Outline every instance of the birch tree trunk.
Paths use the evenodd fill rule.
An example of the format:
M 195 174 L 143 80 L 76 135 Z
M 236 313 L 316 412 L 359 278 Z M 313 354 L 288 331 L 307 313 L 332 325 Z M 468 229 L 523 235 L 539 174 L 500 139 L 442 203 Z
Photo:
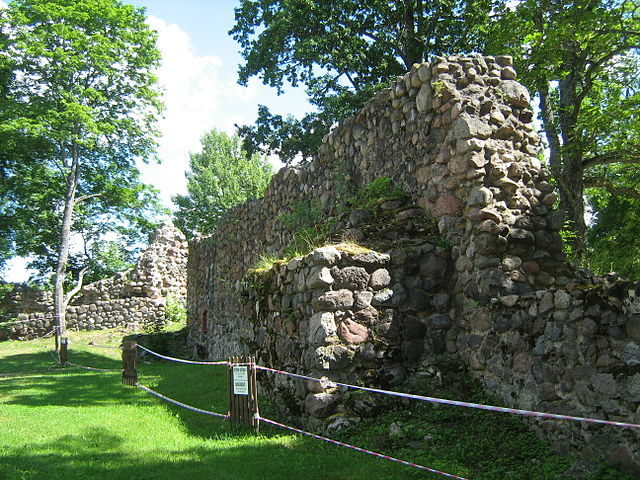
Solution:
M 79 174 L 79 158 L 77 145 L 74 141 L 72 147 L 70 168 L 66 178 L 66 192 L 63 212 L 57 263 L 54 284 L 54 313 L 56 321 L 56 351 L 59 351 L 60 338 L 66 330 L 66 312 L 67 302 L 64 291 L 64 284 L 70 244 L 70 235 L 73 218 Z

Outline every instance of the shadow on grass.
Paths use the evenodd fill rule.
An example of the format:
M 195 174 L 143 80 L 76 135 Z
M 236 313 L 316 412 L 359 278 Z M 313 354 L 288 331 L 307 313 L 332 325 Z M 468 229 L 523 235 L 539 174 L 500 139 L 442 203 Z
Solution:
M 46 440 L 31 440 L 27 437 L 18 442 L 0 442 L 0 479 L 21 480 L 95 479 L 116 480 L 125 478 L 186 480 L 209 479 L 301 478 L 312 479 L 320 478 L 365 479 L 375 473 L 378 478 L 397 478 L 398 467 L 307 439 L 282 437 L 283 431 L 268 428 L 267 435 L 255 436 L 248 428 L 234 427 L 225 421 L 186 410 L 163 402 L 135 388 L 122 386 L 119 371 L 106 373 L 59 367 L 47 351 L 7 355 L 0 361 L 3 373 L 15 372 L 16 376 L 0 378 L 0 406 L 50 407 L 116 407 L 122 405 L 148 406 L 160 404 L 179 420 L 184 436 L 179 440 L 157 439 L 164 429 L 162 421 L 146 435 L 143 424 L 129 432 L 100 424 L 106 417 L 96 417 L 96 426 L 78 428 L 77 432 L 57 436 L 52 431 Z M 176 400 L 204 409 L 225 414 L 227 410 L 226 367 L 184 365 L 171 362 L 141 362 L 139 364 L 140 382 Z M 74 350 L 70 355 L 70 361 L 87 366 L 120 369 L 120 359 L 96 353 Z M 61 410 L 60 415 L 73 415 L 71 410 Z M 143 420 L 132 418 L 131 423 Z
M 11 355 L 4 357 L 0 363 L 0 396 L 5 404 L 32 406 L 67 406 L 116 405 L 120 403 L 142 398 L 146 404 L 160 403 L 181 419 L 185 427 L 191 434 L 207 438 L 237 431 L 222 420 L 189 411 L 162 401 L 135 388 L 123 386 L 121 382 L 121 360 L 94 352 L 74 350 L 69 352 L 69 361 L 79 365 L 103 369 L 113 369 L 113 372 L 94 372 L 72 366 L 62 367 L 57 364 L 49 351 Z M 147 385 L 165 395 L 187 404 L 223 414 L 227 414 L 226 366 L 195 366 L 162 361 L 154 362 L 139 361 L 140 383 Z
M 2 369 L 4 373 L 0 373 L 0 396 L 2 403 L 10 405 L 39 406 L 69 406 L 74 407 L 96 405 L 114 405 L 134 402 L 136 389 L 124 388 L 121 382 L 121 362 L 112 358 L 86 352 L 74 352 L 73 359 L 75 363 L 98 368 L 114 369 L 114 372 L 95 372 L 73 367 L 63 367 L 56 364 L 47 351 L 43 353 L 21 354 L 6 357 L 2 359 Z M 145 403 L 152 404 L 151 399 L 146 399 Z
M 229 480 L 280 479 L 318 479 L 335 478 L 360 480 L 369 478 L 375 474 L 378 479 L 406 478 L 405 469 L 396 467 L 395 472 L 386 465 L 382 465 L 379 460 L 366 458 L 354 463 L 342 452 L 336 452 L 320 447 L 311 448 L 307 445 L 292 445 L 288 448 L 274 440 L 264 439 L 251 443 L 230 442 L 210 443 L 200 446 L 164 448 L 154 448 L 151 444 L 146 451 L 138 449 L 130 454 L 126 447 L 127 439 L 102 428 L 91 428 L 72 435 L 65 435 L 49 442 L 30 444 L 28 449 L 18 447 L 0 448 L 0 478 L 30 480 L 46 478 L 50 480 L 98 479 L 105 480 L 118 480 L 132 478 L 138 480 L 193 480 L 204 479 Z M 419 478 L 437 478 L 423 475 Z
M 227 367 L 215 365 L 188 365 L 162 361 L 139 365 L 139 382 L 170 398 L 195 407 L 221 414 L 227 414 L 228 410 L 227 389 Z M 232 426 L 228 421 L 194 412 L 185 409 L 159 400 L 169 410 L 180 419 L 189 434 L 205 438 L 210 438 L 231 433 L 248 432 L 248 428 Z
M 0 363 L 0 378 L 7 376 L 24 375 L 31 373 L 39 373 L 55 369 L 56 367 L 54 359 L 49 351 L 42 351 L 35 353 L 24 353 L 3 357 Z

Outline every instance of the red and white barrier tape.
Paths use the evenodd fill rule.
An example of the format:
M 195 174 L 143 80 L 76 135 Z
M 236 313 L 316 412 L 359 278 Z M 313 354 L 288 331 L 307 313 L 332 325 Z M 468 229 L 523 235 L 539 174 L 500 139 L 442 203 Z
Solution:
M 141 345 L 137 344 L 137 348 L 138 347 L 150 354 L 163 359 L 175 362 L 187 364 L 206 365 L 226 365 L 229 363 L 226 361 L 207 362 L 205 361 L 195 361 L 177 358 L 163 355 L 153 351 Z
M 351 449 L 363 453 L 395 462 L 422 470 L 441 475 L 450 478 L 461 480 L 469 480 L 462 477 L 447 473 L 434 469 L 422 466 L 421 465 L 398 459 L 393 457 L 355 446 L 326 437 L 304 431 L 272 420 L 261 417 L 258 417 L 260 421 L 293 431 L 297 433 L 328 442 L 333 444 Z
M 348 388 L 361 390 L 405 398 L 442 404 L 506 413 L 535 417 L 574 421 L 623 427 L 632 428 L 640 428 L 640 425 L 636 424 L 581 417 L 566 415 L 556 414 L 494 406 L 468 402 L 450 400 L 433 397 L 411 394 L 397 392 L 367 387 L 351 385 L 338 382 L 330 382 L 336 385 Z M 317 382 L 323 381 L 316 378 L 256 365 L 256 369 L 282 374 L 289 376 Z
M 229 415 L 225 415 L 197 408 L 183 403 L 165 396 L 141 384 L 137 383 L 136 382 L 136 386 L 149 393 L 167 402 L 195 412 L 217 417 L 225 419 L 229 418 Z

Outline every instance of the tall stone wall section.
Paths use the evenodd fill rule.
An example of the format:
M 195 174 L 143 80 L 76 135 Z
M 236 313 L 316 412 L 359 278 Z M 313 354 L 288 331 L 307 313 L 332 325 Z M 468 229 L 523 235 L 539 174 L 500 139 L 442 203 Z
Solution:
M 187 246 L 184 235 L 169 223 L 156 230 L 150 237 L 149 245 L 143 252 L 133 268 L 106 279 L 86 285 L 69 306 L 66 313 L 67 328 L 71 330 L 90 330 L 111 328 L 130 325 L 157 325 L 165 322 L 165 306 L 168 296 L 184 304 L 186 300 L 186 278 Z M 52 293 L 25 286 L 18 286 L 3 300 L 0 318 L 0 338 L 27 339 L 47 335 L 55 326 Z
M 339 192 L 350 186 L 360 187 L 381 176 L 391 177 L 425 213 L 437 219 L 440 234 L 448 239 L 446 291 L 428 289 L 433 272 L 428 267 L 390 272 L 390 306 L 399 337 L 389 343 L 398 346 L 377 360 L 379 369 L 401 367 L 412 373 L 428 364 L 456 361 L 463 365 L 508 406 L 640 423 L 640 286 L 610 276 L 600 278 L 567 265 L 559 232 L 563 224 L 562 214 L 552 208 L 557 199 L 549 174 L 538 159 L 539 141 L 531 122 L 533 116 L 527 91 L 518 82 L 509 57 L 444 57 L 416 67 L 371 101 L 356 116 L 337 125 L 325 139 L 316 159 L 300 168 L 284 168 L 273 179 L 264 197 L 231 210 L 214 236 L 198 239 L 190 244 L 188 302 L 191 346 L 202 355 L 213 359 L 250 352 L 269 360 L 272 367 L 293 367 L 302 372 L 325 370 L 326 376 L 348 374 L 370 383 L 377 381 L 360 372 L 359 354 L 368 342 L 342 344 L 347 360 L 310 366 L 308 322 L 332 326 L 320 316 L 331 312 L 338 336 L 340 340 L 339 328 L 374 337 L 374 326 L 358 320 L 352 304 L 323 310 L 317 300 L 326 292 L 350 291 L 352 298 L 364 289 L 314 286 L 281 270 L 273 278 L 280 279 L 257 300 L 247 293 L 248 272 L 262 254 L 278 252 L 291 236 L 278 217 L 303 200 L 320 202 L 329 216 L 337 211 Z M 640 470 L 639 432 L 556 422 L 536 422 L 537 427 L 561 445 L 578 447 L 587 457 L 612 459 L 632 472 Z M 320 394 L 298 384 L 291 386 L 291 407 L 310 417 L 324 413 L 308 396 Z M 283 297 L 294 293 L 296 305 L 306 305 L 295 321 L 308 323 L 299 330 L 283 321 Z M 337 268 L 364 267 L 341 256 Z M 401 266 L 403 251 L 382 253 Z M 423 305 L 407 306 L 418 293 L 427 297 Z M 304 274 L 329 266 L 309 263 Z M 318 335 L 314 349 L 328 347 Z M 435 300 L 449 295 L 445 306 Z

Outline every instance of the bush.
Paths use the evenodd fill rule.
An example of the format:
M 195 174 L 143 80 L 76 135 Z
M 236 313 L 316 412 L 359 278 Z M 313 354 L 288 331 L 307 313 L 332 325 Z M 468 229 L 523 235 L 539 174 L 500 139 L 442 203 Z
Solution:
M 180 298 L 173 294 L 169 294 L 165 299 L 165 318 L 168 322 L 177 323 L 181 323 L 185 324 L 187 319 L 187 311 L 183 301 Z

